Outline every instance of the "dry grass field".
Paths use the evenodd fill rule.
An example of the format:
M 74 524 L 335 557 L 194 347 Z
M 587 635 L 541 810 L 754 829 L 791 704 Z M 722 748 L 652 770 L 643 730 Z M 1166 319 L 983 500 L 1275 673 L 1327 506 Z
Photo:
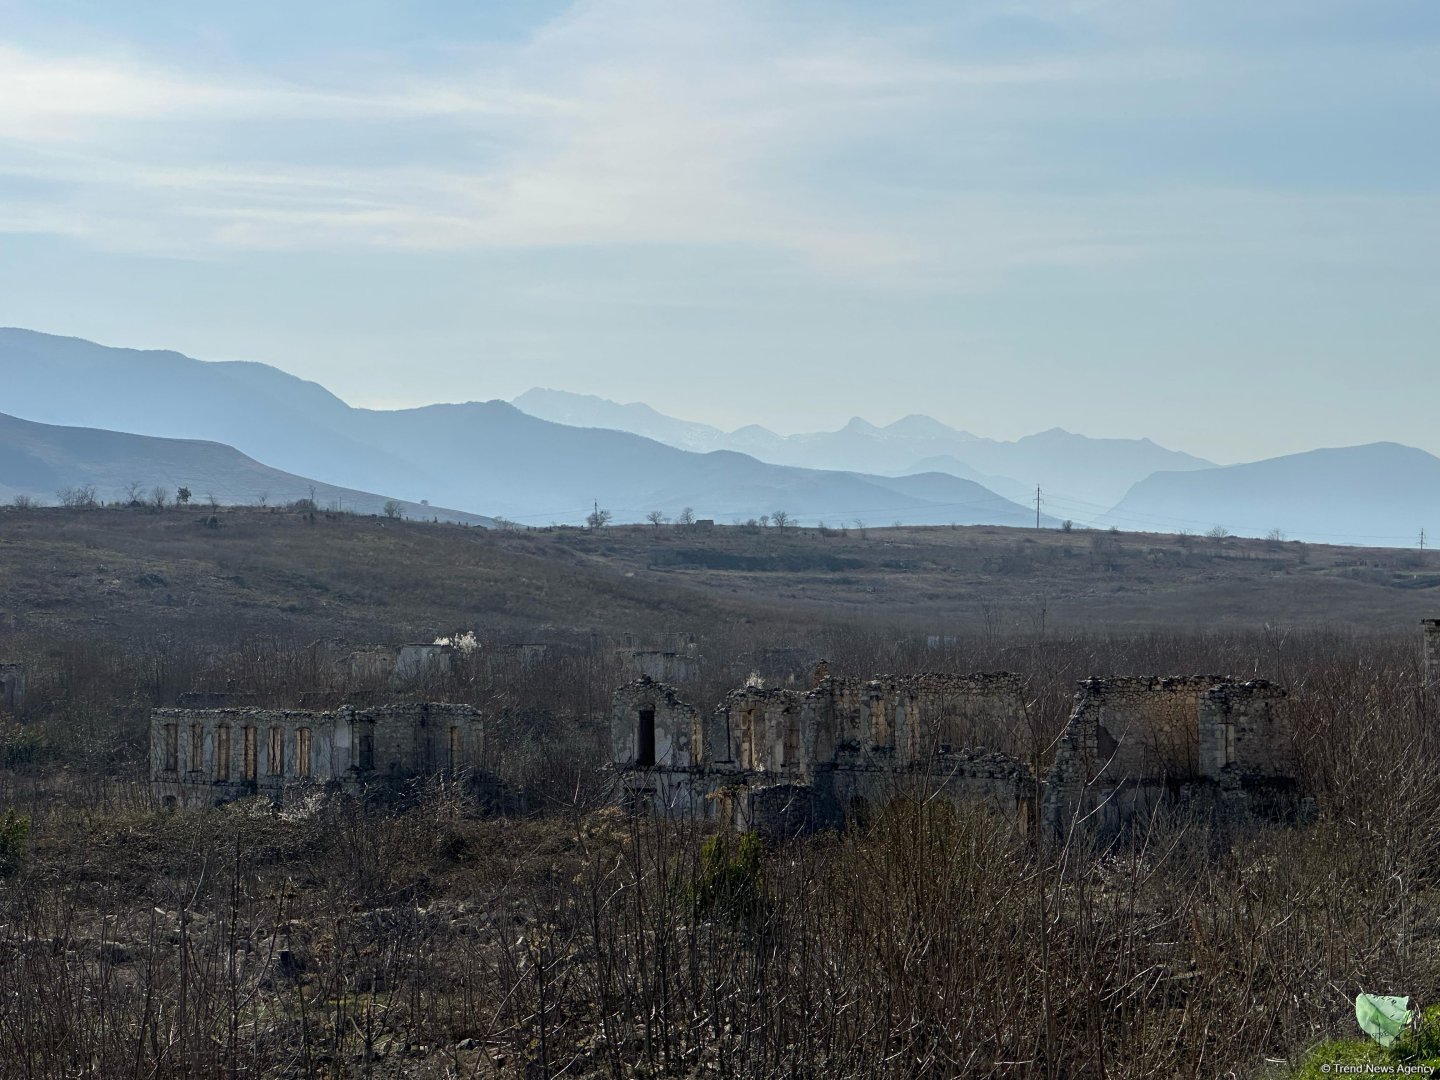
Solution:
M 1378 631 L 1405 631 L 1440 607 L 1440 554 L 1252 540 L 988 527 L 847 529 L 650 526 L 500 531 L 335 514 L 237 508 L 217 511 L 115 509 L 0 511 L 0 632 L 138 636 L 154 632 L 233 636 L 247 634 L 354 640 L 421 640 L 466 627 L 500 640 L 575 640 L 595 633 L 645 636 L 744 621 L 778 629 L 804 625 L 883 627 L 930 634 L 1063 628 L 1227 630 L 1265 625 L 1340 625 Z
M 1439 1047 L 1408 1043 L 1393 1055 L 1353 1042 L 1355 992 L 1406 993 L 1424 1007 L 1440 1001 L 1440 713 L 1422 685 L 1417 620 L 1440 610 L 1434 568 L 1416 554 L 1237 540 L 975 528 L 828 530 L 625 528 L 504 532 L 291 511 L 0 511 L 0 660 L 22 660 L 31 675 L 24 716 L 0 718 L 0 1077 L 871 1078 L 1228 1076 L 1301 1080 L 1331 1061 L 1414 1065 Z M 1005 748 L 1044 767 L 1078 679 L 1098 673 L 1222 672 L 1283 682 L 1313 823 L 1239 829 L 1178 812 L 1151 820 L 1113 846 L 1050 845 L 897 782 L 894 799 L 861 827 L 756 847 L 703 822 L 639 821 L 612 807 L 604 727 L 610 691 L 627 677 L 620 644 L 695 634 L 703 671 L 684 691 L 702 709 L 756 669 L 774 678 L 826 655 L 834 672 L 1014 670 L 1027 680 L 1027 721 Z M 145 785 L 147 712 L 189 690 L 238 690 L 281 706 L 358 692 L 326 661 L 356 642 L 419 640 L 467 628 L 487 642 L 552 641 L 564 646 L 538 665 L 496 668 L 481 655 L 423 692 L 477 704 L 493 724 L 491 770 L 508 792 L 501 813 L 483 812 L 444 776 L 416 782 L 372 804 L 318 795 L 277 809 L 258 799 L 178 815 L 158 808 Z

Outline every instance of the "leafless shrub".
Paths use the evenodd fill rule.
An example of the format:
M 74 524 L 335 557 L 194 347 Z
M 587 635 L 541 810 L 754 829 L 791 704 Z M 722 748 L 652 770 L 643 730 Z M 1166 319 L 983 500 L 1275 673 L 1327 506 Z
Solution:
M 777 843 L 746 869 L 707 822 L 639 820 L 604 806 L 603 719 L 608 690 L 623 676 L 611 649 L 597 647 L 534 663 L 478 646 L 417 694 L 475 702 L 492 720 L 484 765 L 527 796 L 499 817 L 480 812 L 454 777 L 422 781 L 391 807 L 335 797 L 275 811 L 253 802 L 177 815 L 154 814 L 141 788 L 145 708 L 183 689 L 237 687 L 292 706 L 300 693 L 401 695 L 383 680 L 355 677 L 326 643 L 262 639 L 218 649 L 159 637 L 120 647 L 93 640 L 19 640 L 42 709 L 23 733 L 0 728 L 0 800 L 34 820 L 23 868 L 0 883 L 0 1042 L 15 1073 L 35 1076 L 416 1075 L 933 1077 L 1252 1075 L 1352 1023 L 1355 987 L 1390 986 L 1427 1004 L 1440 997 L 1440 798 L 1431 776 L 1440 734 L 1412 641 L 1330 632 L 1055 634 L 1022 614 L 993 607 L 990 631 L 955 632 L 942 650 L 882 627 L 830 629 L 811 642 L 837 671 L 1020 669 L 1029 679 L 1024 724 L 983 736 L 1043 765 L 1077 679 L 1097 671 L 1222 671 L 1284 680 L 1305 784 L 1316 795 L 1317 819 L 1305 827 L 1228 829 L 1176 810 L 1159 815 L 1108 850 L 1032 843 L 980 807 L 956 809 L 905 782 L 850 831 Z M 744 679 L 750 630 L 711 631 L 732 655 L 697 698 Z M 713 904 L 717 867 L 738 866 L 745 904 Z
M 57 492 L 57 497 L 63 507 L 74 509 L 88 509 L 97 507 L 99 504 L 94 486 L 89 484 L 85 484 L 63 489 Z

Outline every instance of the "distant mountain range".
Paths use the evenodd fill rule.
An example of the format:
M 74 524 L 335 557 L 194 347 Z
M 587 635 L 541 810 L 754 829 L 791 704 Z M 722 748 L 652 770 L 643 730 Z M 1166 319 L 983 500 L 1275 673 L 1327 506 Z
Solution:
M 454 520 L 506 517 L 521 524 L 580 523 L 597 502 L 620 522 L 640 522 L 654 511 L 673 519 L 684 509 L 727 523 L 785 511 L 797 522 L 1034 525 L 1033 487 L 1044 488 L 1045 526 L 1067 517 L 1081 524 L 1160 532 L 1225 530 L 1260 537 L 1275 529 L 1292 539 L 1403 546 L 1417 541 L 1421 527 L 1440 537 L 1440 458 L 1391 443 L 1323 450 L 1222 467 L 1142 439 L 1095 439 L 1055 429 L 1010 442 L 982 438 L 918 414 L 882 427 L 856 418 L 837 431 L 783 436 L 756 425 L 730 431 L 668 417 L 650 407 L 537 388 L 515 399 L 385 411 L 352 408 L 324 388 L 260 363 L 204 362 L 175 353 L 120 349 L 17 329 L 0 331 L 0 500 L 26 493 L 50 500 L 62 488 L 88 483 L 113 500 L 130 485 L 178 487 L 225 501 L 294 500 L 316 485 L 316 501 L 374 512 L 389 494 L 407 503 L 406 514 Z
M 776 464 L 898 475 L 937 471 L 972 480 L 1016 502 L 1032 503 L 1037 485 L 1048 491 L 1059 516 L 1089 521 L 1114 505 L 1137 482 L 1158 471 L 1212 468 L 1215 463 L 1158 445 L 1147 439 L 1097 439 L 1053 429 L 1013 441 L 998 441 L 958 430 L 928 416 L 912 415 L 881 427 L 856 416 L 839 430 L 783 436 L 754 424 L 731 431 L 669 417 L 642 403 L 621 404 L 598 397 L 537 388 L 516 397 L 511 403 L 530 415 L 568 425 L 629 431 L 678 447 L 698 451 L 733 450 Z
M 1390 442 L 1322 449 L 1221 468 L 1184 472 L 1159 472 L 1136 484 L 1102 522 L 1124 529 L 1203 532 L 1218 526 L 1238 535 L 1263 536 L 1275 529 L 1291 538 L 1381 546 L 1408 546 L 1418 543 L 1420 529 L 1427 529 L 1432 545 L 1440 531 L 1440 458 L 1417 449 Z
M 276 506 L 311 498 L 319 508 L 348 510 L 365 514 L 382 514 L 388 498 L 373 493 L 328 485 L 265 466 L 230 447 L 209 441 L 172 439 L 85 428 L 39 424 L 0 413 L 0 498 L 9 503 L 22 494 L 44 504 L 55 505 L 64 493 L 90 486 L 101 502 L 121 501 L 134 495 L 147 502 L 158 487 L 167 501 L 173 501 L 181 487 L 189 489 L 195 506 L 205 506 L 212 496 L 220 504 L 267 502 Z M 492 518 L 401 501 L 400 511 L 410 517 L 493 526 Z
M 671 517 L 691 506 L 697 515 L 731 522 L 785 510 L 797 520 L 814 522 L 1034 524 L 1034 513 L 969 480 L 941 473 L 900 478 L 769 464 L 730 450 L 697 454 L 627 432 L 559 425 L 529 415 L 502 401 L 449 404 L 391 411 L 354 409 L 321 387 L 259 363 L 206 363 L 175 353 L 110 348 L 77 339 L 0 329 L 0 376 L 6 410 L 27 419 L 146 435 L 224 443 L 273 467 L 349 489 L 387 492 L 528 524 L 583 521 L 597 500 L 618 521 L 641 521 L 654 510 Z

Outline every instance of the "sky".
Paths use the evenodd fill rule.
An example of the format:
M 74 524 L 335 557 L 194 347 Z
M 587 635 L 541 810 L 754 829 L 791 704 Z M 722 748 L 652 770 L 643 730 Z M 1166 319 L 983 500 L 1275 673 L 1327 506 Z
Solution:
M 1142 436 L 1225 463 L 1318 447 L 1393 439 L 1440 453 L 1435 345 L 1440 294 L 1440 10 L 1434 0 L 868 0 L 659 0 L 179 3 L 0 0 L 0 324 L 218 359 L 257 359 L 322 383 L 352 404 L 379 407 L 510 397 L 538 385 L 633 401 L 727 428 L 758 422 L 782 432 L 835 428 L 857 413 L 880 424 L 918 411 L 987 437 L 1010 438 L 1056 426 L 1096 436 Z

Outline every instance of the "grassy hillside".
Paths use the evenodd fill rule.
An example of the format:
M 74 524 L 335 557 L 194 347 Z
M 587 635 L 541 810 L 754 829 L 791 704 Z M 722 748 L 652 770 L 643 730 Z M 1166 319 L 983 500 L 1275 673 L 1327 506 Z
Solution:
M 87 487 L 99 502 L 155 502 L 173 502 L 179 488 L 191 490 L 197 502 L 227 505 L 255 502 L 282 505 L 300 500 L 366 514 L 380 514 L 391 501 L 385 495 L 327 484 L 271 468 L 222 443 L 192 439 L 171 439 L 89 428 L 39 424 L 0 413 L 0 493 L 10 503 L 19 495 L 29 496 L 34 505 L 58 502 L 74 506 L 76 493 Z M 396 499 L 392 504 L 405 516 L 478 525 L 494 524 L 491 518 Z
M 1352 988 L 1386 988 L 1428 1006 L 1440 998 L 1435 706 L 1421 691 L 1415 620 L 1440 608 L 1440 567 L 1414 553 L 1116 534 L 979 528 L 840 531 L 647 527 L 517 532 L 286 511 L 56 510 L 0 511 L 0 657 L 28 663 L 27 714 L 0 727 L 0 1045 L 27 1075 L 568 1076 L 697 1075 L 715 1061 L 735 1076 L 1015 1076 L 1016 1062 L 1053 1061 L 1052 1075 L 1300 1077 L 1290 1066 L 1350 1052 L 1325 1039 L 1355 1034 Z M 779 643 L 803 671 L 822 645 L 836 672 L 1013 669 L 1028 678 L 1026 718 L 991 744 L 1042 764 L 1067 716 L 1076 679 L 1100 672 L 1219 671 L 1274 678 L 1289 688 L 1300 783 L 1316 796 L 1317 820 L 1303 827 L 1217 831 L 1204 816 L 1161 815 L 1135 843 L 1104 851 L 1037 846 L 976 807 L 960 811 L 908 781 L 874 819 L 839 834 L 734 850 L 702 824 L 626 818 L 613 806 L 604 717 L 613 687 L 630 676 L 606 638 L 699 634 L 705 675 L 685 687 L 687 699 L 707 709 Z M 145 784 L 148 708 L 189 690 L 250 692 L 267 704 L 304 704 L 307 694 L 391 693 L 329 670 L 317 642 L 416 639 L 469 626 L 498 639 L 599 641 L 530 667 L 476 667 L 424 691 L 478 703 L 491 725 L 484 768 L 505 783 L 513 816 L 489 818 L 445 775 L 370 807 L 342 797 L 296 800 L 277 813 L 253 800 L 190 814 L 159 813 Z M 1357 634 L 1275 630 L 1308 623 L 1376 631 Z M 936 651 L 915 638 L 954 630 L 961 643 Z
M 350 640 L 416 639 L 466 628 L 509 639 L 573 639 L 593 633 L 651 635 L 750 625 L 774 634 L 795 626 L 840 625 L 930 633 L 1090 628 L 1115 630 L 1333 624 L 1409 632 L 1419 618 L 1440 612 L 1440 554 L 1243 540 L 976 527 L 847 530 L 650 527 L 497 531 L 335 514 L 249 509 L 205 510 L 0 510 L 0 631 L 130 637 L 161 632 L 205 637 L 260 634 Z

